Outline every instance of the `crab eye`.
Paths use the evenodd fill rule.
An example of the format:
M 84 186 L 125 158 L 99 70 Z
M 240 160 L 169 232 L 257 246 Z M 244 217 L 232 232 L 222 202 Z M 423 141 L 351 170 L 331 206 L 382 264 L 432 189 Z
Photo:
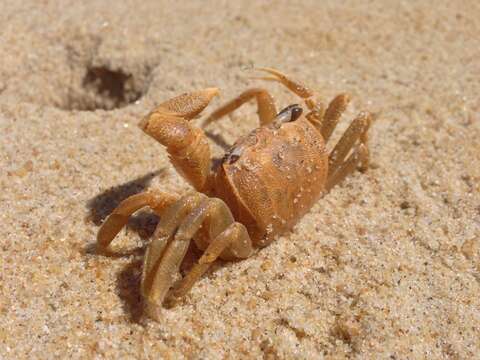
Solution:
M 292 104 L 294 105 L 290 105 L 278 113 L 275 119 L 275 121 L 279 123 L 290 122 L 297 120 L 300 116 L 302 114 L 303 110 L 298 104 Z
M 223 159 L 224 164 L 225 163 L 232 164 L 238 160 L 243 152 L 244 148 L 241 146 L 234 146 L 226 153 Z
M 228 157 L 227 162 L 228 160 L 228 164 L 232 164 L 237 161 L 240 157 L 239 155 L 234 154 L 230 154 Z

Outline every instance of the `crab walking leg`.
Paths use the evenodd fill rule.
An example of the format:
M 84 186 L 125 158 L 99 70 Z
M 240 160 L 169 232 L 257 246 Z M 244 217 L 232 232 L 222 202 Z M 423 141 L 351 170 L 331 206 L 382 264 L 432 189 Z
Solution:
M 149 292 L 152 284 L 153 276 L 155 270 L 164 252 L 166 246 L 171 240 L 176 230 L 186 216 L 206 198 L 205 195 L 198 193 L 192 193 L 184 196 L 171 206 L 165 210 L 156 229 L 152 239 L 148 247 L 144 259 L 141 288 L 144 295 Z
M 148 206 L 158 215 L 160 215 L 164 209 L 176 201 L 178 196 L 158 191 L 147 191 L 129 197 L 122 201 L 113 211 L 102 225 L 97 235 L 97 247 L 100 252 L 105 251 L 113 239 L 126 224 L 129 218 L 133 213 L 142 208 Z
M 187 294 L 198 279 L 206 272 L 213 262 L 219 258 L 226 249 L 230 249 L 233 254 L 238 258 L 246 258 L 252 254 L 253 250 L 250 238 L 246 229 L 242 224 L 236 222 L 231 224 L 211 242 L 198 262 L 182 280 L 172 294 L 176 297 L 181 297 Z
M 142 292 L 146 302 L 147 313 L 153 318 L 158 320 L 159 311 L 166 294 L 173 283 L 174 278 L 185 255 L 192 238 L 201 226 L 206 217 L 210 214 L 210 209 L 213 203 L 207 199 L 203 199 L 182 221 L 172 240 L 165 246 L 160 257 L 154 266 L 143 265 L 147 269 L 144 274 Z M 149 248 L 146 258 L 150 257 L 151 252 Z
M 358 164 L 359 163 L 363 164 L 367 164 L 369 155 L 367 147 L 363 144 L 360 144 L 342 165 L 334 172 L 329 175 L 325 188 L 327 192 L 332 188 L 343 181 L 345 177 L 354 172 Z
M 198 191 L 205 191 L 208 185 L 211 161 L 210 150 L 206 136 L 202 130 L 191 125 L 188 121 L 200 113 L 208 104 L 213 97 L 218 93 L 218 89 L 212 88 L 192 93 L 181 95 L 163 103 L 141 121 L 139 125 L 146 133 L 168 148 L 167 150 L 171 157 L 172 163 L 182 176 Z
M 285 86 L 291 91 L 301 98 L 306 99 L 310 98 L 310 97 L 314 96 L 314 92 L 305 86 L 291 79 L 284 74 L 277 70 L 270 68 L 258 68 L 255 70 L 266 72 L 273 76 L 257 77 L 257 79 L 270 81 L 274 81 L 279 82 Z
M 306 105 L 310 111 L 306 116 L 309 121 L 314 124 L 316 128 L 320 131 L 322 127 L 322 123 L 325 110 L 323 105 L 315 100 L 314 99 L 316 94 L 306 86 L 298 82 L 291 79 L 287 76 L 277 70 L 270 68 L 258 68 L 257 70 L 269 73 L 271 76 L 259 77 L 252 77 L 261 80 L 272 81 L 279 82 L 305 101 Z
M 211 123 L 234 111 L 235 110 L 245 103 L 249 101 L 254 97 L 257 101 L 258 113 L 261 126 L 269 123 L 273 120 L 277 113 L 273 98 L 265 89 L 259 88 L 252 88 L 245 91 L 212 113 L 205 121 L 203 125 L 206 126 Z
M 367 134 L 371 121 L 371 117 L 370 113 L 362 112 L 354 119 L 350 125 L 329 155 L 329 170 L 332 174 L 336 172 L 338 168 L 343 162 L 345 158 L 359 138 L 360 139 L 360 143 L 365 145 L 365 149 L 367 150 L 367 157 L 362 160 L 362 170 L 366 170 L 368 166 L 368 150 L 366 146 L 367 140 Z
M 340 118 L 342 114 L 345 110 L 349 102 L 349 97 L 345 94 L 340 94 L 333 99 L 328 106 L 325 112 L 322 122 L 322 126 L 320 130 L 322 136 L 327 143 Z

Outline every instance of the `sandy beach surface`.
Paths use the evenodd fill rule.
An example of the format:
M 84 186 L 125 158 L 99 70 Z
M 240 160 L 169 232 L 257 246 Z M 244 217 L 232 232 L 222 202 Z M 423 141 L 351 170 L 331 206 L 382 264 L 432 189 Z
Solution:
M 206 1 L 31 1 L 3 0 L 0 9 L 0 278 L 0 359 L 108 358 L 177 359 L 480 359 L 480 3 L 476 1 Z M 364 109 L 379 114 L 370 131 L 371 168 L 366 174 L 357 173 L 318 202 L 293 230 L 245 261 L 217 263 L 180 303 L 162 310 L 162 320 L 157 323 L 143 317 L 139 286 L 144 249 L 158 220 L 148 209 L 136 214 L 114 242 L 115 257 L 98 256 L 93 250 L 99 225 L 122 199 L 148 188 L 183 194 L 190 187 L 173 169 L 164 148 L 137 128 L 138 121 L 159 102 L 186 91 L 216 86 L 221 90 L 204 115 L 250 86 L 266 86 L 275 97 L 279 108 L 300 101 L 280 86 L 248 78 L 262 65 L 276 68 L 314 88 L 325 102 L 343 91 L 353 98 L 334 137 L 338 137 L 358 112 Z M 215 156 L 258 124 L 256 109 L 253 104 L 206 128 Z M 188 255 L 193 259 L 199 255 L 193 248 Z

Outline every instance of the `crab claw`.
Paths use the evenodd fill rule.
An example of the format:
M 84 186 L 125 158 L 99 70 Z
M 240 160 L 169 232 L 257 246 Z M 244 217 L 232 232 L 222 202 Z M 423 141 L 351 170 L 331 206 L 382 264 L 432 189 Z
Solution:
M 160 104 L 153 112 L 165 113 L 189 120 L 193 119 L 202 112 L 214 97 L 219 94 L 219 88 L 207 88 L 205 89 L 183 94 L 175 97 Z

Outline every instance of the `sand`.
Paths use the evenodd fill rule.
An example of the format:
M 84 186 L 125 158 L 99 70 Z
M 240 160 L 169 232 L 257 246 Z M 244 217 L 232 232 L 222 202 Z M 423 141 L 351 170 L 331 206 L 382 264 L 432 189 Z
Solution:
M 177 358 L 200 359 L 248 358 L 285 359 L 461 359 L 480 358 L 480 81 L 480 4 L 476 1 L 361 1 L 189 2 L 144 0 L 109 3 L 98 1 L 11 1 L 2 1 L 0 16 L 0 214 L 0 359 L 45 358 Z M 118 257 L 102 257 L 92 251 L 98 227 L 119 201 L 146 188 L 182 193 L 189 188 L 170 165 L 164 148 L 141 132 L 136 123 L 158 103 L 185 91 L 218 85 L 222 92 L 205 114 L 250 86 L 267 86 L 281 107 L 299 100 L 279 86 L 250 79 L 253 66 L 272 66 L 315 88 L 325 102 L 344 91 L 353 97 L 336 138 L 359 111 L 365 108 L 379 115 L 370 132 L 372 166 L 366 174 L 357 173 L 318 202 L 291 232 L 245 261 L 216 264 L 181 302 L 163 310 L 163 321 L 156 323 L 142 316 L 139 285 L 143 252 L 157 220 L 148 210 L 136 215 L 113 243 Z M 215 155 L 258 124 L 255 106 L 249 105 L 224 120 L 207 128 Z

